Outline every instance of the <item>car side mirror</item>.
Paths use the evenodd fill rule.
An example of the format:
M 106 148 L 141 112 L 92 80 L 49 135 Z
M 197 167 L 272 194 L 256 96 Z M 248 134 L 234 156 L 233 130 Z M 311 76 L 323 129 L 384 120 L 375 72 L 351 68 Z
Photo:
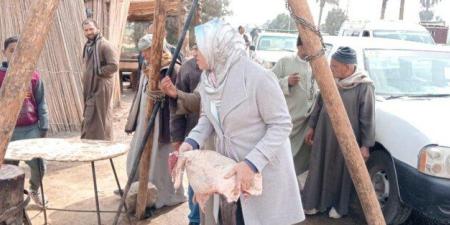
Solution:
M 255 46 L 251 45 L 249 48 L 250 51 L 255 51 L 256 50 Z

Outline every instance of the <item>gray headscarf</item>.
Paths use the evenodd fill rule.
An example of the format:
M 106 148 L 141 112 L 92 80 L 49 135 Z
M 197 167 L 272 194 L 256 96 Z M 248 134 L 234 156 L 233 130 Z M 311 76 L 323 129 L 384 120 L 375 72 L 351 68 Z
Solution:
M 153 34 L 147 34 L 145 35 L 139 39 L 138 44 L 138 49 L 139 51 L 143 51 L 151 47 L 152 45 L 153 38 Z M 166 39 L 164 39 L 163 44 L 163 50 L 166 51 L 170 52 Z
M 203 72 L 202 79 L 206 92 L 212 100 L 221 100 L 226 79 L 231 68 L 234 64 L 238 62 L 241 57 L 246 56 L 245 49 L 245 44 L 242 38 L 236 30 L 229 24 L 221 20 L 216 18 L 204 24 L 195 27 L 195 32 L 198 48 L 205 57 L 210 68 Z

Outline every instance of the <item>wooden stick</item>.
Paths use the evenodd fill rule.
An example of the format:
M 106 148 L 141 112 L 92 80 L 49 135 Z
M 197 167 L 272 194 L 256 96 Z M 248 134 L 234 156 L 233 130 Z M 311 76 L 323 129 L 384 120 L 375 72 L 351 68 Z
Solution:
M 161 59 L 163 48 L 163 42 L 164 38 L 166 17 L 167 13 L 165 9 L 165 0 L 156 0 L 154 19 L 153 27 L 154 27 L 152 46 L 150 52 L 150 61 L 151 68 L 150 73 L 145 74 L 149 76 L 149 80 L 147 90 L 156 91 L 160 90 L 159 87 L 160 77 Z M 136 217 L 139 219 L 143 219 L 146 206 L 148 181 L 149 177 L 149 171 L 152 152 L 153 141 L 157 141 L 150 137 L 147 141 L 144 151 L 141 158 L 139 178 L 139 186 L 136 209 Z M 147 122 L 154 108 L 153 99 L 149 99 L 147 109 Z M 155 128 L 152 132 L 158 132 Z
M 22 33 L 14 55 L 12 59 L 7 73 L 0 91 L 0 116 L 0 132 L 0 167 L 3 162 L 6 153 L 6 149 L 16 123 L 19 112 L 33 73 L 42 50 L 53 21 L 53 17 L 60 1 L 58 0 L 38 0 L 33 2 Z
M 368 225 L 385 225 L 385 221 L 368 172 L 365 163 L 363 159 L 352 128 L 329 66 L 325 55 L 310 61 L 313 73 L 320 88 L 322 97 L 326 106 L 330 119 L 338 140 L 348 169 L 360 199 Z M 304 47 L 308 55 L 314 55 L 322 49 L 322 45 L 318 36 L 313 32 L 302 25 L 298 25 L 297 27 L 304 44 Z M 310 23 L 315 24 L 308 5 L 307 0 L 287 0 L 293 12 L 296 16 L 303 18 Z

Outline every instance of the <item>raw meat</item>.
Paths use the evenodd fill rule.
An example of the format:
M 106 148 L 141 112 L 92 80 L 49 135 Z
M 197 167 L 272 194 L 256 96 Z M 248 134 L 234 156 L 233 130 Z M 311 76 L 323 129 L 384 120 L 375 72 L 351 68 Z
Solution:
M 236 202 L 242 193 L 255 196 L 262 194 L 262 177 L 260 173 L 256 174 L 253 184 L 248 190 L 235 190 L 235 176 L 228 179 L 225 179 L 226 174 L 230 172 L 236 164 L 235 161 L 220 154 L 214 151 L 204 150 L 196 150 L 179 153 L 177 162 L 173 171 L 172 172 L 172 177 L 175 189 L 178 189 L 181 185 L 183 177 L 183 172 L 185 168 L 186 170 L 189 182 L 195 193 L 194 200 L 199 203 L 200 207 L 204 210 L 204 207 L 210 196 L 214 194 L 221 194 L 226 198 L 228 202 Z

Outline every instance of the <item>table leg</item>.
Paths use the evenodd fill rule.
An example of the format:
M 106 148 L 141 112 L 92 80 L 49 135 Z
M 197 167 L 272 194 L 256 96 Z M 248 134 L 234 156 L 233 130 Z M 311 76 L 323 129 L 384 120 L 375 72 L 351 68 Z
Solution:
M 110 163 L 113 171 L 118 188 L 120 196 L 122 197 L 123 195 L 123 190 L 121 188 L 117 173 L 113 162 L 113 159 L 110 159 Z M 128 205 L 124 204 L 125 213 L 127 214 L 127 217 L 131 225 L 131 219 L 129 215 L 127 206 Z
M 114 164 L 112 159 L 110 159 L 110 163 L 113 171 L 113 173 L 115 177 L 116 182 L 119 192 L 120 196 L 123 196 L 123 190 L 121 188 L 118 177 Z
M 43 160 L 39 159 L 40 160 L 37 160 L 39 174 L 40 182 L 40 187 L 42 200 L 42 204 L 44 217 L 44 224 L 46 225 L 48 224 L 47 217 L 46 204 L 44 191 L 43 178 L 43 173 L 42 169 L 44 165 L 43 164 Z
M 93 177 L 94 188 L 95 194 L 96 207 L 97 213 L 98 225 L 101 225 L 100 207 L 99 204 L 98 191 L 96 178 L 95 165 L 95 164 L 92 160 L 91 164 Z
M 23 214 L 22 223 L 25 225 L 32 225 L 31 220 L 28 215 L 25 208 L 23 210 Z
M 119 81 L 120 87 L 120 94 L 124 93 L 123 92 L 123 72 L 119 72 L 119 79 L 120 83 Z

